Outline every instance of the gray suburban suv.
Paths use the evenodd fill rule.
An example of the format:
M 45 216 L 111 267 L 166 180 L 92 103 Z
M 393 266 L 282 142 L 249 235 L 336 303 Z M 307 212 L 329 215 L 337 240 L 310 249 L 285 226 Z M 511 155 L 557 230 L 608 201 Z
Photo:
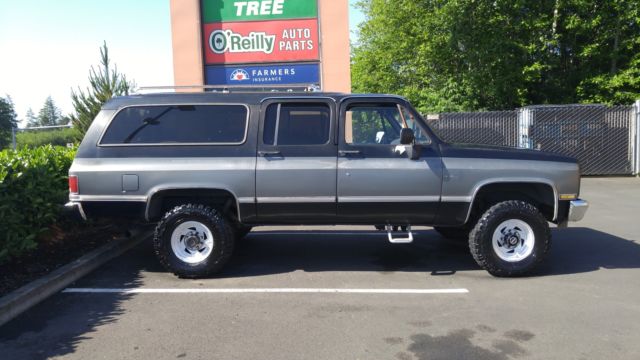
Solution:
M 589 204 L 579 199 L 580 177 L 576 159 L 538 151 L 446 143 L 437 137 L 406 99 L 392 95 L 360 95 L 325 93 L 222 93 L 204 92 L 137 95 L 112 99 L 105 104 L 83 139 L 69 173 L 70 193 L 68 207 L 77 210 L 84 217 L 125 217 L 157 223 L 154 238 L 155 253 L 165 268 L 181 277 L 204 277 L 221 269 L 233 252 L 234 244 L 257 225 L 368 224 L 387 231 L 391 243 L 412 242 L 411 225 L 431 225 L 446 238 L 466 240 L 477 264 L 495 276 L 515 276 L 530 273 L 550 249 L 549 222 L 562 226 L 582 218 Z

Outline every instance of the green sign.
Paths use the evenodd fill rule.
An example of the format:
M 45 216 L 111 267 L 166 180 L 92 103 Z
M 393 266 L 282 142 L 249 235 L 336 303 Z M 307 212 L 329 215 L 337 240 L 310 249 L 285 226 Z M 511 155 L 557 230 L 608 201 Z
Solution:
M 309 18 L 316 18 L 318 13 L 317 4 L 317 0 L 202 0 L 202 11 L 204 23 L 229 22 L 263 20 L 286 19 Z

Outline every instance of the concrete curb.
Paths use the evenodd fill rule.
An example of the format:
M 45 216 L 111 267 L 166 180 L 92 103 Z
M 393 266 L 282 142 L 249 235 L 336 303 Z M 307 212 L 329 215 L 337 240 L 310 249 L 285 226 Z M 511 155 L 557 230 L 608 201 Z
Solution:
M 25 311 L 66 287 L 72 283 L 115 257 L 120 255 L 145 240 L 151 232 L 147 229 L 134 229 L 130 237 L 117 239 L 107 244 L 48 274 L 19 288 L 0 298 L 0 327 Z

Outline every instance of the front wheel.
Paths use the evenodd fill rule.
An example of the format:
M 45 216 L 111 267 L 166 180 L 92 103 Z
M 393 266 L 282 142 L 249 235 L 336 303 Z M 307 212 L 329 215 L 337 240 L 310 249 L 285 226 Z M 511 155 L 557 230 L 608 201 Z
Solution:
M 159 261 L 166 269 L 183 278 L 195 278 L 209 275 L 221 269 L 231 256 L 233 250 L 234 240 L 233 233 L 224 217 L 217 211 L 204 205 L 187 204 L 176 207 L 167 213 L 156 227 L 153 243 L 155 252 Z
M 543 260 L 551 245 L 551 236 L 547 221 L 537 208 L 525 201 L 506 201 L 494 205 L 484 213 L 469 235 L 469 245 L 471 253 L 478 264 L 492 275 L 502 277 L 522 276 L 531 272 Z

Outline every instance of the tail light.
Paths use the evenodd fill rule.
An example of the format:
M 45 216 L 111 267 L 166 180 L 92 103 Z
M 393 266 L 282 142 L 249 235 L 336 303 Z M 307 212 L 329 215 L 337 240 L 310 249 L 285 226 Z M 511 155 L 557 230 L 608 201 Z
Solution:
M 73 194 L 77 194 L 78 192 L 78 179 L 76 175 L 70 175 L 68 179 L 69 188 L 69 192 Z

